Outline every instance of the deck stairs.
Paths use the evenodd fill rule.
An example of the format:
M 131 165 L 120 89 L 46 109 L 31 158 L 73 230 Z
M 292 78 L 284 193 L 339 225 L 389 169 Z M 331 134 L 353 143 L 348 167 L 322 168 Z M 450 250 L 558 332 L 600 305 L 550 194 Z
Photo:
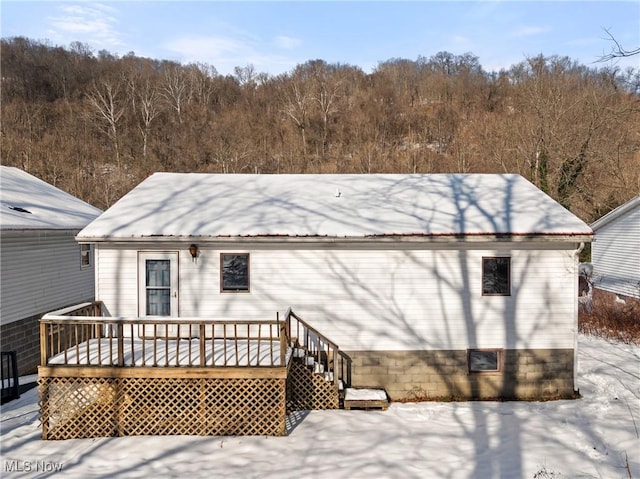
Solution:
M 313 409 L 362 409 L 366 410 L 377 409 L 386 410 L 388 406 L 388 398 L 384 389 L 371 389 L 353 388 L 350 383 L 350 359 L 341 352 L 336 344 L 320 333 L 289 309 L 286 314 L 292 353 L 290 391 L 288 405 L 290 410 Z

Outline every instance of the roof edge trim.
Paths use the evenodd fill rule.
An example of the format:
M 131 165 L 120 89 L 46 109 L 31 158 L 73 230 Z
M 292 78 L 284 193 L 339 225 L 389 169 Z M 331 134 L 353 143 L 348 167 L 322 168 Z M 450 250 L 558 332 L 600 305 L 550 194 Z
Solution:
M 298 242 L 307 243 L 319 242 L 326 243 L 336 243 L 343 242 L 347 243 L 364 242 L 368 243 L 427 242 L 431 243 L 456 241 L 461 242 L 523 242 L 527 241 L 536 242 L 548 242 L 552 241 L 569 242 L 592 242 L 594 233 L 572 233 L 532 234 L 524 233 L 498 234 L 482 233 L 480 234 L 443 234 L 431 235 L 415 234 L 393 235 L 378 235 L 351 237 L 323 236 L 289 236 L 285 235 L 241 236 L 143 236 L 126 238 L 116 237 L 90 237 L 76 236 L 75 240 L 81 243 L 157 243 L 161 244 L 174 242 L 231 243 L 261 242 L 270 243 L 294 243 Z

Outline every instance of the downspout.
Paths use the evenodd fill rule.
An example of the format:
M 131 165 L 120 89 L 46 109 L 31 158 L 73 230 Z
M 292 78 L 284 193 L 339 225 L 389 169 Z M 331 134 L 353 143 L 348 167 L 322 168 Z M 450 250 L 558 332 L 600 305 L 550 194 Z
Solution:
M 578 287 L 579 281 L 574 281 L 574 345 L 573 349 L 574 353 L 573 372 L 574 393 L 579 393 L 577 378 L 578 362 L 578 311 L 579 307 L 578 302 Z M 574 252 L 574 271 L 579 271 L 579 257 L 585 246 L 585 242 L 581 242 L 578 248 Z

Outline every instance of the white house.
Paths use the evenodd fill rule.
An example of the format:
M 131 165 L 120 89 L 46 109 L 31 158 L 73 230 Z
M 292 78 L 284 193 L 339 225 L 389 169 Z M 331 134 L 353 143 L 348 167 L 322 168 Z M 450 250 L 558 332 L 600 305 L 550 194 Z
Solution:
M 568 398 L 575 394 L 578 252 L 593 237 L 590 227 L 519 175 L 444 174 L 424 175 L 237 175 L 156 173 L 146 179 L 77 235 L 79 243 L 96 245 L 96 297 L 112 317 L 166 316 L 223 319 L 266 319 L 289 307 L 321 333 L 336 343 L 351 360 L 350 384 L 357 387 L 383 387 L 394 401 L 431 398 Z
M 595 234 L 595 238 L 592 247 L 593 279 L 595 288 L 614 294 L 621 300 L 626 297 L 640 299 L 640 195 L 630 200 L 594 222 L 591 226 Z
M 40 359 L 38 320 L 44 313 L 68 305 L 93 299 L 94 293 L 94 267 L 90 245 L 78 245 L 74 237 L 81 229 L 100 214 L 100 210 L 45 182 L 17 168 L 0 165 L 0 322 L 2 351 L 16 350 L 20 374 L 34 373 Z

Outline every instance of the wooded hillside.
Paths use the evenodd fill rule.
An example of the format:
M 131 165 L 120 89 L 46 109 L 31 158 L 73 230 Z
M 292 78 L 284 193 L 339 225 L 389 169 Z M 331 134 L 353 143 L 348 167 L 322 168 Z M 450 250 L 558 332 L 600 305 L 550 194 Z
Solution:
M 280 76 L 256 72 L 252 66 L 237 67 L 233 76 L 222 76 L 210 64 L 181 64 L 129 55 L 119 58 L 105 51 L 93 52 L 85 45 L 76 42 L 67 49 L 19 37 L 1 41 L 1 164 L 19 167 L 98 207 L 107 208 L 149 174 L 158 171 L 245 173 L 360 173 L 515 172 L 523 175 L 586 221 L 591 221 L 640 192 L 640 71 L 580 65 L 564 57 L 530 57 L 506 71 L 486 73 L 473 54 L 456 55 L 444 52 L 414 60 L 396 59 L 382 60 L 370 75 L 356 66 L 311 60 Z

